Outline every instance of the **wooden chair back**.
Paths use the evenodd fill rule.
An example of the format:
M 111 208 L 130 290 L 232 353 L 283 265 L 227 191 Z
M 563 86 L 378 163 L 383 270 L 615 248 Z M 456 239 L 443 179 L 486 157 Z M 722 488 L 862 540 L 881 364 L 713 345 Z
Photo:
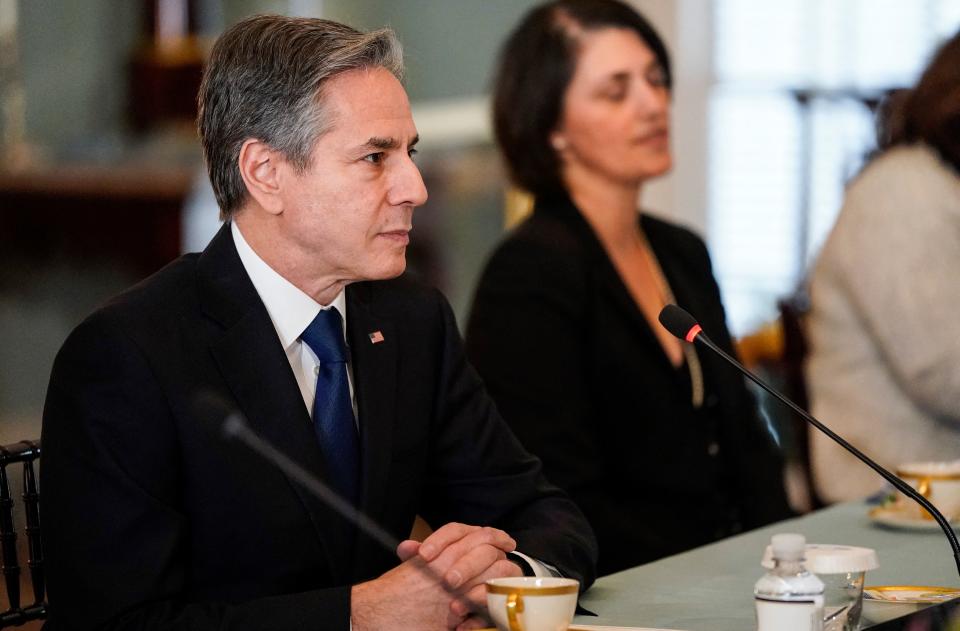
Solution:
M 25 440 L 15 444 L 0 447 L 0 569 L 2 573 L 8 607 L 6 611 L 0 612 L 0 628 L 19 626 L 35 620 L 46 619 L 47 609 L 43 563 L 43 552 L 39 513 L 40 497 L 35 466 L 40 457 L 40 441 Z M 9 471 L 17 466 L 22 467 L 22 494 L 24 522 L 23 531 L 26 540 L 27 556 L 26 563 L 33 595 L 33 603 L 24 605 L 22 595 L 22 571 L 17 542 L 18 534 L 15 522 L 14 501 L 11 489 Z

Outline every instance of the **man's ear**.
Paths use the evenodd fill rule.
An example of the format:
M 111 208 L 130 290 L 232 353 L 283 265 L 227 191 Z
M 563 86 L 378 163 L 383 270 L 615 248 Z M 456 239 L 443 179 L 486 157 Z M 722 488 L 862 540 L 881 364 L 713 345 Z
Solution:
M 283 164 L 283 158 L 279 153 L 260 140 L 254 139 L 247 139 L 241 147 L 238 160 L 239 171 L 249 194 L 264 210 L 271 214 L 280 214 L 283 209 L 282 198 L 280 194 L 280 170 Z

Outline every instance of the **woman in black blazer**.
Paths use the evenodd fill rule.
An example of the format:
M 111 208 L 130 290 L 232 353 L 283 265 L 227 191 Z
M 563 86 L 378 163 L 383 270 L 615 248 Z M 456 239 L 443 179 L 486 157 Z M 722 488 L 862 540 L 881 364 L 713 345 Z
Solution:
M 506 43 L 494 92 L 494 129 L 514 182 L 536 195 L 535 212 L 496 249 L 480 281 L 467 330 L 467 351 L 506 419 L 527 447 L 542 458 L 548 478 L 568 491 L 590 519 L 600 543 L 599 573 L 606 574 L 672 554 L 789 516 L 779 455 L 740 376 L 716 359 L 674 339 L 656 323 L 660 308 L 673 301 L 691 312 L 720 345 L 732 352 L 720 295 L 703 241 L 687 230 L 636 211 L 641 184 L 671 168 L 668 109 L 671 80 L 667 52 L 653 28 L 631 8 L 615 0 L 558 0 L 531 10 Z

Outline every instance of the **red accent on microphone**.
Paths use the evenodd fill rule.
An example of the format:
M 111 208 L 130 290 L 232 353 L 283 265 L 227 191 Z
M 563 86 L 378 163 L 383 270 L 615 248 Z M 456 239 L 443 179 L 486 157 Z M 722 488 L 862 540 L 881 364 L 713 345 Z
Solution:
M 696 337 L 702 332 L 702 328 L 699 324 L 695 324 L 687 333 L 685 337 L 686 341 L 693 343 Z

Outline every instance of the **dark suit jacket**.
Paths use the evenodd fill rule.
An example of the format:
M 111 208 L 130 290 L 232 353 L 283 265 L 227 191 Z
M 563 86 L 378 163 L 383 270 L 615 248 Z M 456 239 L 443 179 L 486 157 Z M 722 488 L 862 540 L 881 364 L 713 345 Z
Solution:
M 698 351 L 706 386 L 705 406 L 694 410 L 688 369 L 675 370 L 589 225 L 568 198 L 540 201 L 532 217 L 516 229 L 493 253 L 477 289 L 467 330 L 467 352 L 502 414 L 526 447 L 542 458 L 547 477 L 569 492 L 590 520 L 600 544 L 599 572 L 604 574 L 694 547 L 741 530 L 789 516 L 783 485 L 780 460 L 740 375 L 710 354 Z M 704 243 L 689 231 L 645 215 L 639 220 L 679 305 L 694 315 L 713 340 L 732 353 L 719 293 Z
M 51 607 L 48 629 L 345 629 L 349 620 L 349 585 L 376 576 L 398 563 L 394 555 L 361 536 L 352 550 L 336 535 L 343 524 L 321 503 L 245 447 L 222 437 L 218 422 L 197 417 L 193 404 L 197 391 L 211 391 L 236 405 L 256 431 L 315 475 L 325 475 L 321 451 L 290 366 L 266 310 L 240 262 L 227 225 L 202 254 L 184 256 L 92 315 L 71 334 L 56 359 L 44 414 L 43 518 Z M 452 313 L 439 293 L 402 279 L 349 285 L 347 324 L 359 417 L 363 476 L 361 509 L 399 539 L 406 538 L 417 513 L 436 526 L 451 521 L 502 527 L 518 539 L 519 549 L 588 584 L 592 579 L 596 545 L 583 517 L 569 499 L 542 478 L 539 461 L 525 452 L 497 415 L 476 374 L 465 361 Z M 381 330 L 385 341 L 372 345 L 367 334 Z

